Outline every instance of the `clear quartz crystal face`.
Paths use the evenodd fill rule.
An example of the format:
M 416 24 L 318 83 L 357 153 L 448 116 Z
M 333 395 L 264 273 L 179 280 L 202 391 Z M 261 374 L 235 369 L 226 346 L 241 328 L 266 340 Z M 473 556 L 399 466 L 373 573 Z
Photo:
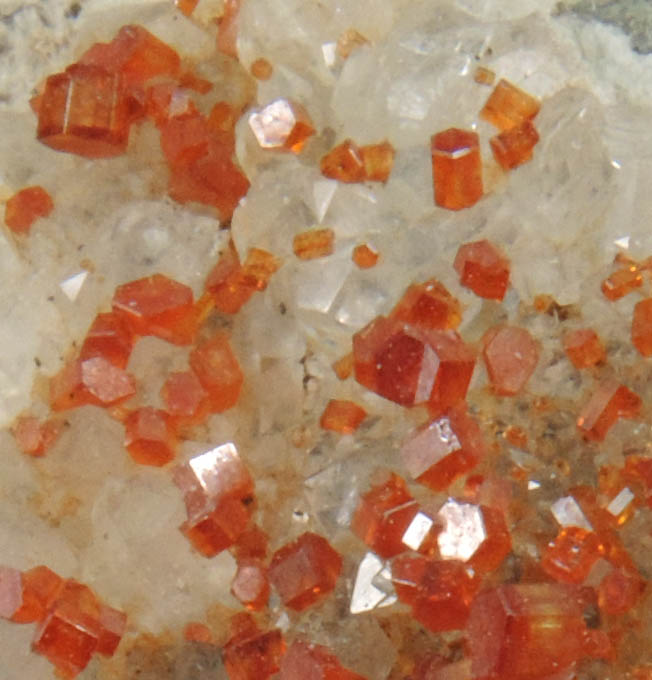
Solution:
M 551 511 L 558 524 L 562 527 L 574 526 L 593 532 L 593 528 L 575 499 L 571 496 L 567 496 L 559 499 L 551 505 Z
M 438 512 L 438 516 L 443 525 L 443 530 L 438 534 L 437 539 L 440 553 L 443 558 L 464 561 L 468 561 L 476 552 L 487 536 L 481 508 L 475 505 L 459 502 L 453 499 L 449 499 Z
M 433 526 L 434 522 L 429 516 L 422 512 L 418 512 L 415 516 L 404 533 L 402 538 L 402 542 L 411 549 L 417 551 L 420 547 Z

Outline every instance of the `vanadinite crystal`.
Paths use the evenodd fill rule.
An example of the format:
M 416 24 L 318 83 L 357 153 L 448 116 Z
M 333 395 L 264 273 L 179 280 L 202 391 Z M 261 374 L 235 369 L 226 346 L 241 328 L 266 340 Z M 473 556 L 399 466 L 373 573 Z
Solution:
M 533 97 L 502 78 L 496 86 L 480 113 L 481 117 L 502 130 L 508 130 L 534 118 L 540 110 L 540 102 Z
M 269 568 L 269 579 L 286 607 L 298 611 L 305 609 L 330 593 L 334 589 L 342 567 L 342 558 L 330 545 L 326 539 L 312 532 L 306 532 L 295 540 L 276 551 L 272 557 Z
M 563 343 L 564 349 L 569 359 L 577 369 L 587 368 L 604 363 L 606 359 L 606 354 L 605 349 L 600 339 L 594 330 L 589 328 L 581 328 L 566 333 L 563 337 Z
M 231 622 L 232 634 L 223 649 L 224 665 L 230 680 L 266 680 L 279 670 L 279 666 L 286 647 L 281 631 L 276 629 L 267 631 L 260 630 L 252 619 L 246 614 L 235 615 Z
M 403 405 L 427 404 L 435 411 L 442 411 L 464 399 L 475 366 L 475 355 L 455 331 L 419 329 L 392 318 L 379 317 L 353 336 L 353 346 L 355 377 L 360 384 L 390 400 Z
M 491 383 L 494 390 L 498 395 L 509 396 L 515 395 L 523 389 L 535 369 L 539 359 L 540 350 L 538 344 L 526 329 L 508 326 L 501 326 L 488 330 L 483 339 L 483 355 Z
M 457 328 L 461 320 L 461 309 L 459 301 L 451 295 L 444 285 L 435 279 L 431 279 L 421 284 L 414 284 L 409 287 L 391 313 L 392 317 L 411 325 L 425 329 L 435 329 L 444 330 Z
M 134 461 L 143 465 L 161 466 L 171 461 L 174 457 L 176 441 L 169 414 L 164 411 L 150 407 L 144 407 L 129 413 L 125 420 L 125 447 Z
M 259 111 L 251 114 L 249 118 L 249 124 L 260 146 L 265 149 L 273 149 L 298 153 L 302 150 L 308 138 L 315 132 L 310 119 L 304 108 L 298 104 L 284 99 L 279 99 L 272 102 Z
M 266 605 L 270 594 L 270 587 L 266 568 L 260 560 L 252 559 L 246 559 L 240 561 L 235 575 L 231 584 L 231 592 L 247 609 L 254 610 L 260 610 Z
M 23 416 L 18 418 L 13 427 L 13 432 L 19 447 L 26 454 L 37 457 L 43 456 L 54 443 L 57 439 L 62 429 L 62 424 L 53 420 L 49 420 L 41 421 L 37 418 L 33 416 Z
M 124 369 L 127 365 L 134 343 L 134 334 L 121 314 L 113 312 L 98 314 L 92 324 L 87 333 L 80 351 L 80 358 L 86 359 L 98 356 L 105 358 L 117 367 Z
M 39 186 L 33 186 L 22 189 L 8 199 L 5 208 L 4 222 L 13 231 L 17 233 L 28 233 L 34 221 L 41 217 L 48 217 L 54 208 L 53 200 L 46 190 Z
M 351 434 L 357 430 L 367 414 L 364 409 L 353 402 L 346 400 L 330 400 L 320 418 L 320 426 L 324 429 L 329 430 L 343 434 Z
M 365 164 L 360 149 L 352 140 L 348 139 L 337 146 L 321 159 L 320 165 L 322 174 L 327 177 L 341 182 L 350 183 L 362 182 L 365 178 Z
M 586 438 L 591 440 L 600 441 L 606 437 L 608 431 L 620 417 L 629 418 L 634 418 L 639 414 L 642 403 L 640 397 L 626 387 L 611 379 L 607 379 L 599 384 L 589 400 L 583 408 L 578 418 L 577 424 L 579 429 Z
M 490 143 L 493 155 L 498 164 L 505 170 L 510 170 L 532 159 L 533 147 L 539 142 L 539 136 L 535 128 L 530 121 L 525 121 L 519 125 L 508 129 L 491 138 Z
M 451 128 L 432 136 L 431 141 L 432 166 L 435 204 L 451 210 L 459 210 L 473 205 L 483 196 L 482 167 L 478 135 L 471 131 Z
M 298 234 L 293 238 L 293 250 L 296 256 L 303 260 L 307 260 L 325 257 L 332 254 L 334 249 L 334 234 L 333 229 L 314 229 L 305 231 Z
M 297 640 L 290 647 L 282 659 L 280 667 L 279 680 L 366 680 L 363 677 L 343 667 L 335 655 L 326 647 Z
M 354 248 L 352 255 L 352 259 L 357 266 L 362 269 L 366 269 L 374 267 L 377 263 L 379 259 L 379 253 L 366 244 L 360 244 Z
M 180 422 L 191 424 L 202 421 L 208 412 L 207 394 L 196 375 L 191 371 L 175 372 L 169 375 L 161 390 L 161 395 L 169 414 Z
M 510 269 L 509 261 L 494 244 L 488 241 L 483 240 L 461 245 L 457 253 L 454 263 L 454 267 L 460 277 L 460 283 L 474 292 L 479 297 L 498 300 L 503 300 L 509 283 Z
M 646 357 L 652 356 L 652 298 L 647 298 L 637 303 L 634 308 L 631 332 L 632 343 L 641 354 Z

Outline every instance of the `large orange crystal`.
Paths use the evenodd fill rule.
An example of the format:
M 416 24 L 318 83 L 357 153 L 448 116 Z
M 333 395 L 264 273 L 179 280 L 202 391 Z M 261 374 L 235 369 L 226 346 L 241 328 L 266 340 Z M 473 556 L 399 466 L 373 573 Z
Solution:
M 411 477 L 435 490 L 443 490 L 458 477 L 474 468 L 485 455 L 486 447 L 478 424 L 461 408 L 457 408 L 416 430 L 401 447 L 401 455 L 403 462 Z
M 248 121 L 259 145 L 263 148 L 284 151 L 288 151 L 298 154 L 303 148 L 308 138 L 316 132 L 305 109 L 300 105 L 285 99 L 277 99 L 269 104 L 259 111 L 250 114 Z
M 464 399 L 473 372 L 475 361 L 474 353 L 453 330 L 421 330 L 392 318 L 379 317 L 353 336 L 354 369 L 357 381 L 369 389 L 390 400 L 403 405 L 428 404 L 433 412 L 440 412 Z
M 652 298 L 648 298 L 638 302 L 634 307 L 634 311 L 631 331 L 632 343 L 641 354 L 646 357 L 652 356 Z
M 60 592 L 63 585 L 63 579 L 46 566 L 40 565 L 22 573 L 21 579 L 22 589 L 22 596 L 20 607 L 11 615 L 11 620 L 18 623 L 26 623 L 40 621 L 44 619 L 48 611 Z
M 128 104 L 121 76 L 94 65 L 86 64 L 74 64 L 64 72 L 47 78 L 39 111 L 37 134 L 38 140 L 56 150 L 77 154 L 90 158 L 100 158 L 120 155 L 126 151 L 130 127 Z
M 272 557 L 269 569 L 269 577 L 272 584 L 279 594 L 285 606 L 296 611 L 304 610 L 331 592 L 335 587 L 342 565 L 342 558 L 330 545 L 326 539 L 314 533 L 306 532 L 294 541 L 277 550 Z
M 127 365 L 134 343 L 134 335 L 122 314 L 114 312 L 98 314 L 88 330 L 80 351 L 80 358 L 86 359 L 98 356 L 105 358 L 117 367 L 124 369 Z
M 156 336 L 175 344 L 184 345 L 191 344 L 197 335 L 198 315 L 193 300 L 193 294 L 190 288 L 161 274 L 154 275 L 121 285 L 116 289 L 112 303 L 114 312 L 121 315 L 133 333 L 144 336 L 151 335 Z
M 474 205 L 483 195 L 482 170 L 478 135 L 474 132 L 452 128 L 431 136 L 431 149 L 434 190 L 434 200 L 437 205 L 452 210 L 460 210 Z
M 614 380 L 608 379 L 599 384 L 597 389 L 583 408 L 577 421 L 578 428 L 587 439 L 598 441 L 603 441 L 609 430 L 615 423 L 619 417 L 630 418 L 635 418 L 641 410 L 641 398 L 623 385 Z
M 6 225 L 15 233 L 28 233 L 34 221 L 41 217 L 47 217 L 54 208 L 53 200 L 46 190 L 39 186 L 31 186 L 22 189 L 8 199 L 5 208 L 4 220 Z
M 125 447 L 134 461 L 143 465 L 162 466 L 171 461 L 174 457 L 176 442 L 170 417 L 167 412 L 151 407 L 144 407 L 131 412 L 125 420 Z
M 376 484 L 362 496 L 353 518 L 351 526 L 352 531 L 375 553 L 384 558 L 392 557 L 408 549 L 402 540 L 406 530 L 418 511 L 418 505 L 409 493 L 404 480 L 391 472 L 388 478 Z
M 489 299 L 502 300 L 506 292 L 509 283 L 510 269 L 510 262 L 498 248 L 486 239 L 481 241 L 466 243 L 460 246 L 455 258 L 454 267 L 460 278 L 460 283 L 470 289 L 480 297 Z
M 537 131 L 530 121 L 526 121 L 521 124 L 504 131 L 490 139 L 490 143 L 493 155 L 498 164 L 505 170 L 511 170 L 532 159 L 533 147 L 538 143 L 539 139 Z
M 89 404 L 106 407 L 115 405 L 127 399 L 135 394 L 135 383 L 132 376 L 114 365 L 106 359 L 100 356 L 91 358 L 75 360 L 68 364 L 55 376 L 50 380 L 50 405 L 53 411 L 65 410 Z
M 210 339 L 202 343 L 190 353 L 189 362 L 192 369 L 208 394 L 208 402 L 210 410 L 217 413 L 227 410 L 235 405 L 239 397 L 243 382 L 243 376 L 237 359 L 231 349 L 227 335 L 219 331 Z
M 493 390 L 499 395 L 506 396 L 514 396 L 522 390 L 534 371 L 539 359 L 540 350 L 538 344 L 526 329 L 509 326 L 500 326 L 491 329 L 484 335 L 483 342 L 484 346 L 483 355 Z
M 508 130 L 534 118 L 540 110 L 540 102 L 532 96 L 502 78 L 492 92 L 480 113 L 481 117 L 502 130 Z
M 461 309 L 459 301 L 451 295 L 444 285 L 435 279 L 431 279 L 421 284 L 414 284 L 409 287 L 391 313 L 392 317 L 413 326 L 424 329 L 434 329 L 443 330 L 454 329 L 461 323 Z

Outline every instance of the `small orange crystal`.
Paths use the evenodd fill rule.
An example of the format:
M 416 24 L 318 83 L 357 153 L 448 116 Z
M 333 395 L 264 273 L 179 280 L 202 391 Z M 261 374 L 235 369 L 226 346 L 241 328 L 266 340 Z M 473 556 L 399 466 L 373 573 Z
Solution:
M 598 441 L 603 441 L 609 430 L 619 417 L 630 418 L 635 418 L 640 411 L 642 403 L 640 397 L 623 385 L 614 380 L 609 379 L 600 383 L 598 387 L 582 410 L 577 421 L 578 428 L 587 439 Z
M 355 264 L 361 269 L 366 269 L 374 267 L 377 263 L 379 258 L 379 253 L 366 244 L 360 244 L 353 249 L 352 258 Z
M 134 343 L 134 335 L 122 315 L 114 312 L 102 313 L 97 315 L 87 333 L 80 351 L 80 358 L 86 359 L 98 356 L 105 358 L 117 367 L 124 369 L 127 365 Z
M 271 63 L 264 58 L 258 58 L 251 64 L 250 69 L 252 76 L 258 80 L 266 81 L 273 75 L 273 67 Z
M 612 301 L 618 300 L 634 290 L 641 287 L 643 282 L 643 278 L 639 269 L 634 264 L 633 266 L 618 270 L 605 279 L 601 285 L 601 289 L 606 298 Z
M 387 141 L 378 144 L 367 145 L 360 148 L 360 154 L 364 168 L 364 179 L 367 181 L 375 181 L 385 183 L 389 178 L 393 166 L 395 155 L 394 147 Z
M 459 248 L 454 261 L 454 267 L 460 278 L 460 283 L 470 289 L 480 297 L 488 299 L 502 300 L 509 284 L 510 268 L 510 263 L 508 259 L 494 244 L 487 240 L 482 240 L 463 244 Z
M 200 0 L 174 0 L 175 6 L 187 17 L 191 16 L 199 1 Z
M 507 130 L 535 117 L 540 109 L 540 101 L 505 80 L 501 79 L 489 97 L 480 113 L 480 116 L 501 130 Z
M 490 139 L 490 143 L 493 155 L 498 164 L 505 170 L 511 170 L 532 159 L 533 149 L 540 139 L 538 133 L 531 121 L 527 120 L 520 124 L 504 131 Z
M 606 362 L 606 354 L 605 349 L 600 339 L 594 330 L 589 328 L 581 328 L 570 331 L 563 336 L 563 344 L 566 354 L 575 367 L 579 369 L 591 367 Z
M 361 676 L 343 667 L 335 655 L 327 648 L 320 645 L 310 644 L 300 640 L 295 640 L 287 652 L 283 657 L 280 666 L 279 680 L 367 680 Z
M 392 318 L 394 318 L 418 328 L 443 330 L 454 329 L 461 323 L 461 307 L 459 301 L 451 295 L 444 285 L 435 279 L 431 279 L 421 284 L 414 284 L 409 287 L 391 313 Z
M 267 570 L 260 560 L 253 559 L 239 560 L 236 573 L 231 584 L 231 592 L 248 610 L 257 611 L 265 607 L 269 598 L 270 592 L 269 581 L 267 575 Z
M 189 364 L 208 394 L 208 401 L 211 412 L 220 413 L 234 406 L 239 397 L 243 382 L 243 376 L 237 359 L 232 351 L 226 334 L 220 332 L 201 344 L 189 354 Z
M 94 65 L 74 64 L 63 73 L 50 76 L 46 81 L 38 117 L 37 139 L 55 150 L 78 154 L 90 158 L 102 158 L 123 154 L 126 150 L 129 132 L 128 104 L 120 75 Z
M 387 478 L 374 485 L 369 491 L 362 495 L 351 524 L 352 531 L 375 553 L 384 558 L 392 557 L 408 549 L 402 540 L 406 530 L 418 511 L 418 505 L 409 493 L 404 480 L 391 472 Z
M 632 342 L 638 351 L 645 357 L 652 356 L 652 298 L 648 298 L 638 302 L 634 308 L 631 332 Z
M 541 558 L 541 566 L 544 571 L 555 580 L 566 583 L 579 584 L 583 583 L 595 563 L 601 556 L 603 549 L 599 539 L 596 534 L 579 527 L 569 526 L 562 529 L 553 542 L 549 543 Z
M 286 99 L 277 99 L 269 104 L 259 111 L 249 115 L 248 123 L 261 148 L 292 152 L 298 154 L 302 150 L 308 138 L 314 134 L 315 130 L 308 114 L 302 106 Z
M 249 614 L 239 614 L 232 618 L 231 623 L 232 635 L 223 648 L 224 667 L 229 680 L 267 680 L 279 670 L 281 660 L 285 652 L 285 643 L 281 631 L 276 629 L 264 632 L 259 630 L 256 624 Z
M 534 371 L 539 359 L 540 349 L 538 344 L 526 329 L 509 326 L 501 326 L 490 329 L 483 338 L 483 355 L 492 387 L 496 394 L 503 396 L 514 396 L 522 390 Z
M 365 164 L 361 154 L 360 148 L 351 140 L 347 139 L 333 149 L 321 159 L 320 167 L 322 174 L 326 177 L 346 183 L 356 183 L 364 181 L 365 177 Z
M 435 203 L 441 207 L 453 210 L 460 210 L 474 205 L 483 195 L 482 170 L 478 135 L 474 132 L 452 128 L 431 136 L 431 152 Z
M 324 429 L 329 430 L 343 434 L 351 434 L 356 431 L 367 415 L 366 411 L 361 407 L 351 401 L 343 400 L 330 400 L 320 418 L 320 426 Z
M 155 466 L 162 466 L 173 460 L 176 443 L 169 415 L 167 412 L 150 407 L 143 407 L 131 412 L 125 420 L 125 447 L 134 461 L 140 464 Z
M 342 567 L 342 558 L 330 545 L 326 539 L 314 533 L 306 532 L 294 541 L 277 550 L 272 557 L 269 569 L 269 579 L 279 594 L 285 606 L 296 611 L 305 609 L 331 592 L 334 588 Z
M 22 189 L 8 199 L 5 209 L 4 223 L 15 233 L 28 233 L 34 221 L 41 217 L 48 217 L 54 208 L 53 200 L 46 190 L 39 186 L 31 186 Z
M 301 259 L 306 260 L 314 259 L 328 256 L 332 254 L 334 249 L 334 233 L 332 229 L 325 228 L 308 230 L 295 235 L 293 242 L 293 250 L 296 256 Z
M 332 364 L 332 368 L 339 380 L 346 380 L 353 374 L 353 364 L 354 362 L 353 353 L 349 353 L 337 360 Z
M 114 312 L 121 315 L 134 334 L 146 336 L 150 335 L 157 336 L 174 344 L 183 345 L 191 344 L 195 338 L 197 330 L 197 311 L 193 302 L 193 295 L 190 288 L 161 274 L 155 274 L 149 277 L 123 284 L 116 289 L 112 303 Z
M 184 423 L 193 424 L 202 421 L 207 413 L 207 394 L 196 375 L 191 370 L 182 372 L 174 372 L 169 375 L 161 390 L 161 395 L 167 410 L 171 416 Z
M 37 418 L 33 416 L 23 416 L 18 418 L 12 430 L 17 443 L 22 452 L 35 457 L 39 457 L 43 456 L 58 438 L 62 430 L 62 426 L 58 421 L 48 420 L 42 422 Z
M 475 82 L 484 85 L 493 85 L 495 78 L 495 73 L 491 70 L 485 67 L 478 66 L 474 73 L 474 78 Z

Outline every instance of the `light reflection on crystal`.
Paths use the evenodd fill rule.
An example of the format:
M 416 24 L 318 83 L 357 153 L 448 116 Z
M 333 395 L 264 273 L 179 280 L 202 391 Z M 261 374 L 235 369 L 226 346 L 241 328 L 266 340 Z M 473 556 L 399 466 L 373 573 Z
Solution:
M 576 500 L 571 496 L 566 496 L 559 499 L 551 505 L 551 511 L 558 524 L 562 527 L 575 526 L 590 531 L 594 530 Z
M 217 492 L 216 484 L 222 486 L 221 479 L 218 483 L 219 470 L 221 466 L 229 464 L 239 460 L 237 449 L 233 443 L 228 442 L 209 451 L 193 458 L 188 462 L 198 481 L 204 490 L 209 494 Z
M 318 223 L 322 222 L 327 212 L 337 188 L 338 184 L 335 180 L 325 179 L 314 181 L 313 190 L 313 194 L 315 213 Z
M 337 54 L 336 50 L 337 46 L 337 42 L 328 42 L 322 44 L 322 53 L 324 62 L 328 68 L 333 68 L 336 62 Z
M 444 527 L 437 537 L 438 546 L 442 558 L 466 561 L 473 556 L 487 536 L 481 510 L 479 506 L 459 502 L 453 499 L 449 499 L 438 512 Z
M 418 551 L 435 522 L 429 516 L 422 512 L 418 512 L 415 516 L 403 535 L 402 542 L 414 551 Z
M 359 564 L 350 604 L 350 613 L 355 614 L 370 611 L 377 608 L 388 606 L 395 603 L 396 599 L 391 582 L 391 574 L 381 559 L 373 553 L 368 552 Z M 380 588 L 376 585 L 379 581 L 383 584 Z
M 83 270 L 67 278 L 60 282 L 59 286 L 68 299 L 72 302 L 74 302 L 78 296 L 89 273 L 87 270 Z
M 613 498 L 607 507 L 607 511 L 611 514 L 617 517 L 623 513 L 627 507 L 632 501 L 634 499 L 634 495 L 628 487 L 625 487 Z
M 535 480 L 531 480 L 529 481 L 528 482 L 528 490 L 530 491 L 539 489 L 541 486 L 540 482 L 539 482 Z

